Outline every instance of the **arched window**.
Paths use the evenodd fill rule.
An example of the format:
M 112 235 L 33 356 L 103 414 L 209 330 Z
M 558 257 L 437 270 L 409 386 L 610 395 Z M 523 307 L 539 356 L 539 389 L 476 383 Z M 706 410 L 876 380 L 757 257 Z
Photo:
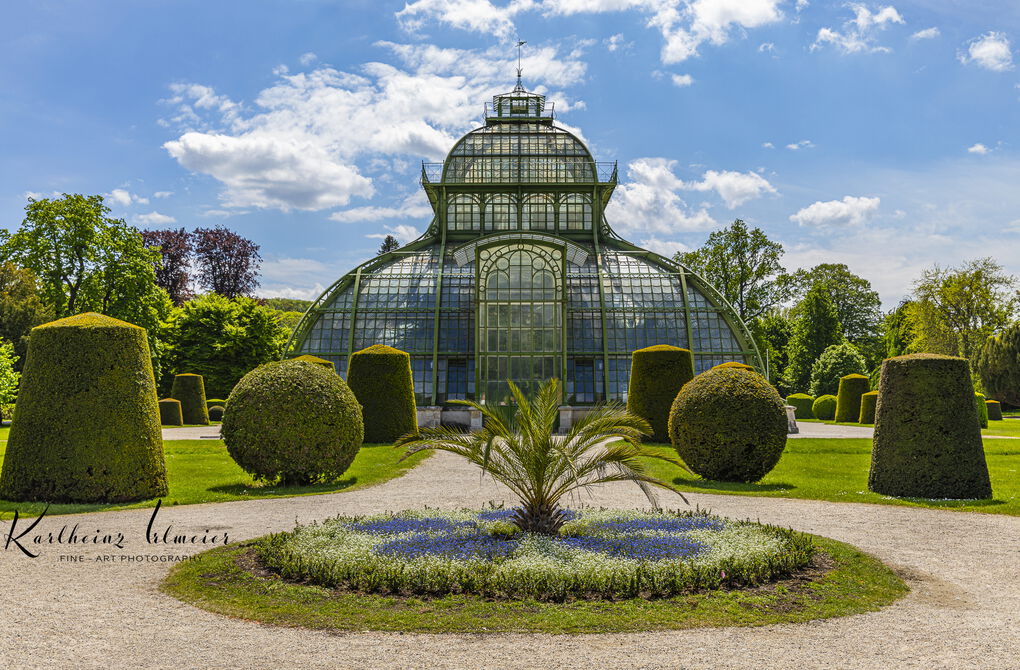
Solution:
M 535 194 L 527 197 L 521 208 L 521 227 L 525 230 L 555 230 L 555 210 L 552 196 L 543 194 Z
M 559 230 L 590 230 L 592 225 L 592 208 L 590 198 L 582 194 L 569 194 L 562 199 L 559 210 Z
M 486 230 L 502 230 L 517 229 L 517 209 L 512 196 L 507 194 L 494 194 L 487 199 L 485 211 Z
M 478 231 L 480 227 L 480 208 L 477 200 L 473 195 L 461 194 L 451 196 L 447 210 L 447 226 L 449 230 Z

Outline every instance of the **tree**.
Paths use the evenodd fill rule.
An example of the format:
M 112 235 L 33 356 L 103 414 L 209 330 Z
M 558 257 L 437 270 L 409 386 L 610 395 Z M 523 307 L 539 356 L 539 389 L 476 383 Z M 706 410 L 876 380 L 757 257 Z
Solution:
M 752 332 L 760 351 L 768 362 L 768 373 L 769 381 L 778 387 L 781 395 L 787 395 L 784 380 L 784 373 L 787 367 L 789 358 L 788 346 L 793 333 L 794 322 L 786 312 L 778 310 L 773 310 L 757 318 L 751 325 Z
M 1016 322 L 1000 333 L 987 339 L 977 357 L 976 368 L 984 388 L 991 398 L 1013 405 L 1020 406 L 1020 322 Z
M 925 270 L 915 285 L 915 307 L 911 312 L 915 325 L 915 350 L 961 356 L 973 362 L 981 347 L 991 334 L 1006 327 L 1017 310 L 1016 278 L 1006 273 L 1001 266 L 990 257 L 965 262 L 958 268 L 942 268 L 937 265 Z
M 793 296 L 803 299 L 811 288 L 820 286 L 824 288 L 835 309 L 844 336 L 859 346 L 869 340 L 878 338 L 878 327 L 881 317 L 881 300 L 878 293 L 873 290 L 869 281 L 851 272 L 846 264 L 819 264 L 808 270 L 800 269 L 783 279 Z
M 29 334 L 33 327 L 53 320 L 53 312 L 42 302 L 36 277 L 27 269 L 18 267 L 12 263 L 0 263 L 0 338 L 7 340 L 13 344 L 16 361 L 16 369 L 20 369 L 23 364 L 27 349 Z
M 262 260 L 259 254 L 259 246 L 224 227 L 218 226 L 210 229 L 196 228 L 193 234 L 194 247 L 198 269 L 198 283 L 206 289 L 228 298 L 252 294 L 258 286 L 259 268 Z
M 382 255 L 400 248 L 400 245 L 397 239 L 391 235 L 386 235 L 386 236 L 381 245 L 377 255 Z
M 313 301 L 293 298 L 268 298 L 263 300 L 265 305 L 273 309 L 283 312 L 295 312 L 304 313 L 313 303 Z
M 0 338 L 0 419 L 4 418 L 6 407 L 14 403 L 21 374 L 15 370 L 15 365 L 19 357 L 15 353 L 14 345 L 10 342 Z
M 829 346 L 840 343 L 844 340 L 836 311 L 824 286 L 815 284 L 808 292 L 804 299 L 795 308 L 796 317 L 788 349 L 789 359 L 785 374 L 785 382 L 791 390 L 802 392 L 809 387 L 812 365 Z
M 816 397 L 829 394 L 837 394 L 839 387 L 840 379 L 846 375 L 857 374 L 862 375 L 867 374 L 867 363 L 865 359 L 854 345 L 847 341 L 828 347 L 818 358 L 813 365 L 811 371 L 810 394 Z
M 781 244 L 768 239 L 764 232 L 758 228 L 748 230 L 746 223 L 738 218 L 727 228 L 711 233 L 702 248 L 689 252 L 675 254 L 674 260 L 701 275 L 720 292 L 734 308 L 745 323 L 749 323 L 786 299 L 786 290 L 783 282 L 777 281 L 786 273 L 779 261 L 784 252 Z
M 903 299 L 896 308 L 885 315 L 881 329 L 884 348 L 884 358 L 889 358 L 910 353 L 910 345 L 913 338 L 913 322 L 911 317 L 912 301 Z
M 165 370 L 162 387 L 168 388 L 174 374 L 191 373 L 204 375 L 207 396 L 225 399 L 239 379 L 255 367 L 279 358 L 288 335 L 287 329 L 280 325 L 276 311 L 259 304 L 256 300 L 242 296 L 232 299 L 216 294 L 206 294 L 190 301 L 174 311 L 162 332 L 162 339 L 166 345 Z
M 190 258 L 193 250 L 192 235 L 183 228 L 175 230 L 171 229 L 159 230 L 146 230 L 140 231 L 146 248 L 159 249 L 163 261 L 155 266 L 156 284 L 166 290 L 175 306 L 179 306 L 192 297 L 192 293 L 189 287 L 190 278 L 189 274 Z

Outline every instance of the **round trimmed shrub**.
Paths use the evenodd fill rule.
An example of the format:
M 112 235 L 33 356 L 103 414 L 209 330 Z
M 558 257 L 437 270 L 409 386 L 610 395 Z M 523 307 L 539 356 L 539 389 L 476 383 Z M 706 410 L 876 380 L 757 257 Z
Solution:
M 418 427 L 413 382 L 409 356 L 406 352 L 387 346 L 377 344 L 352 354 L 349 361 L 347 373 L 347 383 L 363 409 L 365 441 L 371 443 L 391 443 L 404 434 L 416 432 Z
M 795 417 L 798 419 L 811 419 L 815 418 L 812 409 L 814 401 L 814 397 L 807 394 L 798 393 L 787 396 L 786 403 L 795 408 Z
M 655 442 L 669 442 L 668 426 L 671 406 L 681 388 L 694 377 L 693 357 L 690 350 L 668 345 L 657 345 L 634 351 L 632 357 L 627 398 L 627 408 L 629 412 L 646 420 L 653 429 L 648 439 Z
M 217 405 L 225 407 L 226 403 L 226 399 L 206 399 L 206 405 L 208 409 L 211 409 L 212 407 Z
M 758 481 L 776 465 L 785 447 L 788 427 L 785 403 L 776 390 L 759 374 L 739 369 L 725 368 L 706 371 L 685 384 L 678 394 L 671 408 L 669 430 L 672 443 L 679 455 L 692 471 L 707 479 L 744 482 Z
M 842 377 L 852 374 L 862 374 L 866 372 L 866 361 L 855 346 L 848 342 L 827 347 L 812 366 L 811 373 L 810 394 L 817 396 L 838 393 L 839 382 Z
M 222 405 L 215 405 L 209 409 L 209 416 L 211 421 L 222 421 L 222 419 L 225 409 Z
M 38 326 L 32 332 L 0 481 L 0 498 L 16 501 L 42 501 L 58 503 L 128 502 L 163 496 L 168 492 L 156 388 L 145 329 L 104 315 L 85 313 Z
M 834 417 L 836 422 L 858 422 L 860 417 L 861 397 L 870 390 L 870 377 L 860 374 L 852 374 L 842 377 L 840 380 Z
M 992 421 L 998 421 L 1003 420 L 1001 405 L 997 400 L 987 400 L 986 404 L 988 419 Z
M 332 361 L 311 355 L 307 354 L 296 357 L 294 360 L 304 361 L 324 366 L 335 372 L 335 367 Z
M 878 395 L 878 391 L 871 391 L 861 396 L 861 406 L 858 423 L 863 424 L 874 424 L 877 401 Z
M 757 372 L 757 371 L 753 366 L 743 363 L 734 361 L 730 361 L 715 366 L 711 369 L 724 368 L 732 368 L 748 370 L 748 371 Z
M 180 401 L 172 398 L 166 398 L 158 401 L 161 425 L 181 426 L 184 424 Z
M 170 396 L 180 401 L 184 423 L 189 424 L 209 425 L 209 419 L 205 393 L 204 380 L 201 375 L 187 373 L 175 375 L 173 382 Z
M 880 494 L 903 497 L 969 499 L 991 498 L 992 492 L 981 438 L 980 427 L 967 359 L 933 354 L 912 354 L 884 360 L 876 412 L 876 420 L 868 489 Z
M 989 418 L 985 395 L 981 393 L 975 393 L 975 405 L 978 412 L 979 421 L 981 428 L 987 428 Z
M 239 381 L 228 398 L 229 412 L 224 412 L 221 433 L 229 454 L 240 467 L 257 479 L 265 481 L 279 480 L 282 485 L 302 485 L 320 481 L 334 481 L 347 470 L 360 448 L 364 433 L 361 410 L 356 398 L 342 378 L 319 365 L 300 361 L 290 360 L 266 364 L 250 372 Z
M 828 421 L 834 419 L 837 403 L 837 396 L 831 395 L 823 395 L 815 399 L 812 405 L 812 413 L 815 419 Z

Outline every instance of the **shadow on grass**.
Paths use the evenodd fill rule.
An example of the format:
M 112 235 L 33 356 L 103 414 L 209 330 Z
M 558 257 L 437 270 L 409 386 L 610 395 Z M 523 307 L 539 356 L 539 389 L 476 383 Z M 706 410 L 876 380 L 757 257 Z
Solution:
M 790 491 L 794 490 L 798 487 L 792 484 L 782 482 L 766 484 L 734 482 L 700 479 L 689 479 L 682 477 L 677 477 L 672 480 L 674 484 L 695 489 L 714 491 L 748 492 L 753 493 L 757 492 Z
M 233 484 L 209 487 L 207 491 L 222 493 L 240 497 L 293 496 L 322 493 L 338 492 L 355 485 L 358 481 L 358 477 L 350 477 L 329 483 L 289 486 L 282 486 L 274 484 L 251 485 L 243 484 Z
M 982 500 L 966 499 L 958 499 L 952 500 L 903 497 L 889 497 L 906 502 L 921 504 L 928 507 L 937 508 L 983 507 L 996 506 L 1006 504 L 1006 501 L 998 499 L 986 499 Z

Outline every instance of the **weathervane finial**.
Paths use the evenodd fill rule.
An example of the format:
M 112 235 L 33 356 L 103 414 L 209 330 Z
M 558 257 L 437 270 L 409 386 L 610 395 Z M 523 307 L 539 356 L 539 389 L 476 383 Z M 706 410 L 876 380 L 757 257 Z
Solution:
M 525 41 L 518 40 L 516 45 L 518 50 L 518 59 L 517 78 L 517 82 L 516 89 L 523 90 L 522 77 L 522 46 L 528 43 Z

